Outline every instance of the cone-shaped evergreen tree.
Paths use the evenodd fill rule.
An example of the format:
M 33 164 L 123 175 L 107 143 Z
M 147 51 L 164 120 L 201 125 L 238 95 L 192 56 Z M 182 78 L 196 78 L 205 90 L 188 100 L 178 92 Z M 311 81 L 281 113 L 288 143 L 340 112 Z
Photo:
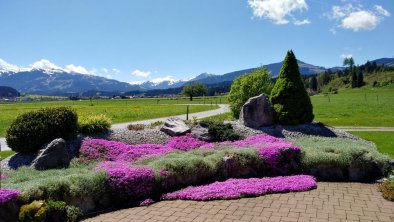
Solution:
M 281 68 L 279 76 L 277 80 L 271 93 L 270 99 L 275 111 L 275 121 L 280 124 L 289 125 L 293 125 L 305 123 L 312 121 L 314 117 L 313 112 L 313 108 L 309 97 L 304 87 L 299 70 L 298 64 L 295 56 L 293 51 L 288 51 Z

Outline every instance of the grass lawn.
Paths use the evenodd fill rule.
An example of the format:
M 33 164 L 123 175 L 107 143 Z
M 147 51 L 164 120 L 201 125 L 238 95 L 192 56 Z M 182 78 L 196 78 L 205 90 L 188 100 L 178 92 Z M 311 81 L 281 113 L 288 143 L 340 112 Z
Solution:
M 2 160 L 16 153 L 13 151 L 1 151 L 0 154 L 0 160 Z
M 12 103 L 0 104 L 0 136 L 5 136 L 6 129 L 17 116 L 25 112 L 45 107 L 69 106 L 75 109 L 80 116 L 87 116 L 93 114 L 105 114 L 115 123 L 163 117 L 168 116 L 184 114 L 186 113 L 186 106 L 181 104 L 187 104 L 191 103 L 196 104 L 203 104 L 200 106 L 190 106 L 189 112 L 192 113 L 204 111 L 218 108 L 216 103 L 225 102 L 227 101 L 224 97 L 207 97 L 203 98 L 196 98 L 192 101 L 185 99 L 139 99 L 117 100 L 95 100 L 91 102 L 89 101 L 60 101 L 42 102 Z
M 348 132 L 354 135 L 362 138 L 366 140 L 374 142 L 377 146 L 378 150 L 383 153 L 389 154 L 393 159 L 394 157 L 394 132 L 369 132 L 364 131 L 360 132 Z
M 231 114 L 231 112 L 226 112 L 228 113 L 224 113 L 208 117 L 202 119 L 207 120 L 215 120 L 220 121 L 231 120 L 235 120 L 235 119 Z
M 394 127 L 394 117 L 393 113 L 394 107 L 394 85 L 374 88 L 370 87 L 366 87 L 358 89 L 346 89 L 338 92 L 338 94 L 320 95 L 312 96 L 311 99 L 313 106 L 315 117 L 315 121 L 319 121 L 332 126 L 371 126 Z M 231 120 L 231 114 L 222 114 L 220 115 L 211 117 L 207 119 Z
M 367 87 L 358 89 L 348 89 L 340 91 L 336 94 L 311 96 L 315 117 L 315 121 L 319 121 L 332 126 L 383 126 L 390 127 L 394 126 L 394 117 L 393 113 L 394 107 L 394 85 L 384 87 L 376 88 Z

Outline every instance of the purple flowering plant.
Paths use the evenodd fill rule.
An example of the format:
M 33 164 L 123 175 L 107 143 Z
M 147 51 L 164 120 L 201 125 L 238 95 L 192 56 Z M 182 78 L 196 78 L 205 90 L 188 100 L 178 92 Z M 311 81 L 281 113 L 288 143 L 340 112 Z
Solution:
M 169 152 L 173 149 L 163 145 L 157 144 L 128 145 L 120 142 L 104 140 L 102 139 L 88 139 L 83 141 L 80 151 L 81 153 L 81 157 L 84 161 L 88 162 L 96 160 L 107 161 L 124 161 L 133 162 L 139 159 L 144 158 L 163 155 Z
M 141 202 L 139 206 L 148 206 L 156 202 L 152 199 L 150 198 L 148 198 L 146 199 L 145 200 Z
M 106 182 L 109 187 L 122 198 L 128 198 L 139 199 L 147 196 L 152 193 L 155 184 L 154 171 L 147 167 L 134 167 L 129 165 L 129 163 L 118 161 L 107 161 L 98 165 L 94 170 L 97 171 L 102 170 L 106 171 L 108 177 Z
M 299 175 L 295 176 L 291 176 L 266 178 L 233 179 L 230 179 L 223 182 L 215 182 L 211 184 L 201 186 L 191 187 L 182 190 L 162 195 L 162 199 L 169 200 L 177 199 L 190 200 L 199 200 L 203 201 L 219 199 L 235 199 L 247 196 L 258 196 L 270 193 L 277 193 L 305 191 L 317 188 L 316 181 L 314 177 L 306 175 Z
M 17 190 L 4 188 L 0 188 L 0 204 L 4 204 L 12 200 L 17 198 L 19 196 L 20 192 Z
M 188 134 L 189 135 L 174 137 L 167 142 L 166 146 L 170 148 L 175 149 L 186 151 L 194 149 L 199 148 L 202 146 L 207 144 L 207 142 L 194 138 L 192 135 Z

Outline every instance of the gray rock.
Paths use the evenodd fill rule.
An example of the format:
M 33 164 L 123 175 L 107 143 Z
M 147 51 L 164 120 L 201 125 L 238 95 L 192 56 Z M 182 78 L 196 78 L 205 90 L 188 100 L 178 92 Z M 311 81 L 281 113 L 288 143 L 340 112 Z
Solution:
M 44 146 L 44 148 L 40 150 L 37 156 L 33 161 L 30 167 L 34 167 L 35 169 L 42 170 L 57 168 L 62 167 L 68 167 L 70 162 L 69 154 L 68 153 L 66 147 L 66 143 L 64 139 L 60 138 L 54 140 L 48 144 Z
M 192 128 L 191 131 L 192 136 L 198 139 L 208 142 L 212 142 L 213 140 L 212 136 L 209 134 L 208 129 L 199 125 L 197 126 Z
M 240 122 L 246 126 L 253 127 L 268 126 L 274 124 L 274 110 L 268 99 L 268 96 L 265 94 L 261 94 L 261 95 L 250 98 L 248 100 L 243 106 L 241 110 L 240 117 Z
M 394 167 L 394 159 L 390 159 L 392 160 L 389 160 L 389 163 L 393 169 Z
M 191 132 L 191 130 L 180 118 L 172 117 L 166 120 L 164 124 L 160 129 L 163 132 L 171 136 L 178 136 L 183 135 L 187 133 Z

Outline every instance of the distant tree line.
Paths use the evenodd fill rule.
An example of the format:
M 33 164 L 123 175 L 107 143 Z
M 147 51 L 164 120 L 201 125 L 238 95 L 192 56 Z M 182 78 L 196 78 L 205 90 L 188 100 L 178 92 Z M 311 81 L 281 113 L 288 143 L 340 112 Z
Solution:
M 345 58 L 342 64 L 346 67 L 343 69 L 329 69 L 322 73 L 315 75 L 303 76 L 305 88 L 310 89 L 311 92 L 318 92 L 322 91 L 323 87 L 334 81 L 338 81 L 338 85 L 348 86 L 352 88 L 357 88 L 361 87 L 365 85 L 364 76 L 375 73 L 387 71 L 394 71 L 394 67 L 390 66 L 379 65 L 375 62 L 369 62 L 369 61 L 362 65 L 357 66 L 354 62 L 353 58 Z M 328 89 L 328 91 L 334 91 L 338 89 L 334 87 Z

